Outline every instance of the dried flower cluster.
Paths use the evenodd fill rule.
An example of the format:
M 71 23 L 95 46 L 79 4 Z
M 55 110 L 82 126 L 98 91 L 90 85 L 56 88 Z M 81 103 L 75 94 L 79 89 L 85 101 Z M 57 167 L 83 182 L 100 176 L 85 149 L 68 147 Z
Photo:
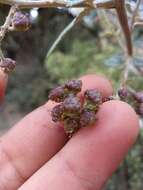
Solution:
M 27 31 L 30 27 L 30 22 L 29 15 L 27 13 L 23 13 L 20 11 L 16 9 L 18 8 L 14 7 L 13 8 L 10 12 L 8 17 L 7 18 L 6 23 L 1 28 L 1 36 L 0 43 L 3 39 L 3 38 L 7 32 L 12 31 Z M 2 53 L 2 51 L 1 50 L 0 63 L 0 67 L 2 68 L 4 72 L 8 73 L 14 70 L 14 69 L 16 65 L 16 61 L 11 59 L 12 58 L 5 58 Z
M 52 116 L 52 120 L 55 122 L 62 122 L 64 123 L 64 127 L 66 134 L 70 137 L 80 128 L 92 125 L 96 120 L 96 114 L 102 102 L 102 96 L 100 92 L 95 89 L 90 90 L 86 90 L 84 94 L 84 98 L 83 101 L 76 95 L 81 91 L 82 85 L 82 81 L 78 80 L 71 80 L 65 84 L 54 89 L 54 91 L 53 89 L 49 95 L 49 99 L 58 103 L 60 103 L 54 107 L 51 114 Z
M 126 102 L 133 106 L 134 110 L 135 108 L 136 113 L 140 115 L 142 118 L 143 116 L 143 91 L 137 92 L 131 91 L 131 90 L 127 88 L 123 88 L 119 90 L 118 93 L 119 96 L 121 100 Z
M 52 90 L 49 95 L 49 99 L 58 103 L 52 110 L 51 114 L 53 122 L 63 122 L 64 126 L 64 129 L 67 135 L 70 137 L 77 131 L 81 128 L 89 126 L 94 124 L 96 120 L 96 113 L 98 112 L 100 105 L 104 102 L 109 101 L 115 99 L 114 97 L 107 97 L 106 99 L 102 97 L 101 93 L 97 90 L 96 89 L 86 90 L 84 93 L 84 97 L 82 101 L 79 97 L 78 94 L 81 90 L 82 86 L 82 81 L 78 80 L 72 80 Z M 129 89 L 125 88 L 121 88 L 118 92 L 118 94 L 121 100 L 130 104 L 140 116 L 143 116 L 143 91 L 139 92 L 135 92 Z

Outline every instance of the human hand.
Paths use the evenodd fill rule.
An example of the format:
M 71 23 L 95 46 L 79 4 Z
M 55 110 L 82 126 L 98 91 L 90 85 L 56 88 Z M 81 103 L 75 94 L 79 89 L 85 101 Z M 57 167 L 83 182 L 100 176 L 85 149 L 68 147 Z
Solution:
M 94 126 L 81 129 L 68 141 L 66 136 L 62 127 L 51 121 L 50 111 L 54 105 L 54 103 L 50 101 L 36 110 L 29 114 L 17 124 L 6 134 L 0 139 L 0 190 L 50 190 L 101 190 L 104 185 L 116 169 L 136 140 L 138 134 L 139 124 L 137 115 L 129 105 L 123 102 L 114 100 L 104 103 L 101 107 L 98 113 L 98 119 Z M 82 93 L 87 89 L 91 89 L 95 88 L 99 90 L 104 97 L 108 96 L 112 94 L 112 88 L 109 82 L 105 79 L 101 77 L 93 75 L 89 75 L 80 78 L 83 82 L 83 86 Z M 0 86 L 1 91 L 3 90 L 6 85 Z

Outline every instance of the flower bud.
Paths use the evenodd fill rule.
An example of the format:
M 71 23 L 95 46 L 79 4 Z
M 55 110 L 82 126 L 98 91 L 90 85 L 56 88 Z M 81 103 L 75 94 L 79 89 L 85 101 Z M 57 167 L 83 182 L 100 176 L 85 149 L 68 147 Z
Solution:
M 28 15 L 28 14 L 23 13 L 19 11 L 17 12 L 16 12 L 14 16 L 12 21 L 12 25 L 13 29 L 17 30 L 18 31 L 27 31 L 30 27 L 30 19 Z
M 81 114 L 80 121 L 80 126 L 82 127 L 86 127 L 86 126 L 94 124 L 95 120 L 96 122 L 96 117 L 95 112 L 86 110 L 83 110 Z
M 129 93 L 128 89 L 124 88 L 118 90 L 118 94 L 121 100 L 124 100 L 128 97 Z
M 139 92 L 138 92 L 134 94 L 134 98 L 140 103 L 143 103 L 143 91 Z
M 61 87 L 58 87 L 52 90 L 49 95 L 49 99 L 58 103 L 63 101 L 64 100 L 66 96 L 63 86 L 59 86 Z
M 142 102 L 139 106 L 138 110 L 137 111 L 138 114 L 143 117 L 143 104 Z
M 102 101 L 102 96 L 100 92 L 95 89 L 90 89 L 92 90 L 86 90 L 84 96 L 85 94 L 85 99 L 92 102 L 92 103 L 96 104 L 100 104 Z
M 74 93 L 77 93 L 81 91 L 82 83 L 82 81 L 80 80 L 72 80 L 70 81 L 65 84 L 65 88 L 66 88 L 70 91 Z
M 65 112 L 71 113 L 80 112 L 81 108 L 81 103 L 79 98 L 75 96 L 73 96 L 72 94 L 70 95 L 64 100 L 63 105 Z
M 68 118 L 64 120 L 64 127 L 66 134 L 70 135 L 69 136 L 76 132 L 79 128 L 79 124 L 78 120 L 76 120 L 73 118 L 74 119 Z
M 12 58 L 3 58 L 5 59 L 1 59 L 0 63 L 0 67 L 4 70 L 4 72 L 8 73 L 14 70 L 16 65 L 16 61 L 11 59 Z
M 51 113 L 52 119 L 54 122 L 62 121 L 63 110 L 63 106 L 64 105 L 61 104 L 57 105 L 53 108 Z

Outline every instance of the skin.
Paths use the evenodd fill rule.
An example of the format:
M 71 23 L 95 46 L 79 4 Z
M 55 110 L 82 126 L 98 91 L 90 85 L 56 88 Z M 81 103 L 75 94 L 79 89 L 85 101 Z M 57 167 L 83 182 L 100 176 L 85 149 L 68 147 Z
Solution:
M 6 88 L 8 80 L 8 75 L 6 74 L 0 69 L 0 103 L 2 103 L 4 98 Z
M 129 150 L 135 142 L 139 129 L 139 124 L 137 115 L 129 105 L 120 101 L 110 101 L 103 104 L 98 113 L 98 119 L 94 126 L 81 129 L 68 141 L 61 125 L 51 121 L 50 111 L 55 104 L 50 101 L 44 105 L 29 114 L 17 124 L 6 134 L 0 139 L 0 190 L 48 190 L 46 189 L 54 190 L 64 189 L 69 190 L 100 190 L 120 164 Z M 106 97 L 112 94 L 112 88 L 110 82 L 103 77 L 92 75 L 88 75 L 81 78 L 83 85 L 82 93 L 80 94 L 81 98 L 83 93 L 86 89 L 91 89 L 96 88 L 101 91 L 104 97 Z

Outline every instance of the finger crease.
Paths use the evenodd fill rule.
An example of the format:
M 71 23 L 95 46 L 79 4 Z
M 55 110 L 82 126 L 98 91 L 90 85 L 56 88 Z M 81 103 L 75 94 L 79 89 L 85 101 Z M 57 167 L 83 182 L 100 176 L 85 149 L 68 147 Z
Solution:
M 23 176 L 21 172 L 14 162 L 14 161 L 9 153 L 6 149 L 1 143 L 0 146 L 2 152 L 7 159 L 10 164 L 16 173 L 18 177 L 20 180 L 20 181 L 24 182 L 27 178 L 24 176 Z
M 78 175 L 77 174 L 76 169 L 75 171 L 75 166 L 68 160 L 64 159 L 65 164 L 69 172 L 71 172 L 72 175 L 77 179 L 81 186 L 83 190 L 95 190 L 94 185 L 90 180 Z

